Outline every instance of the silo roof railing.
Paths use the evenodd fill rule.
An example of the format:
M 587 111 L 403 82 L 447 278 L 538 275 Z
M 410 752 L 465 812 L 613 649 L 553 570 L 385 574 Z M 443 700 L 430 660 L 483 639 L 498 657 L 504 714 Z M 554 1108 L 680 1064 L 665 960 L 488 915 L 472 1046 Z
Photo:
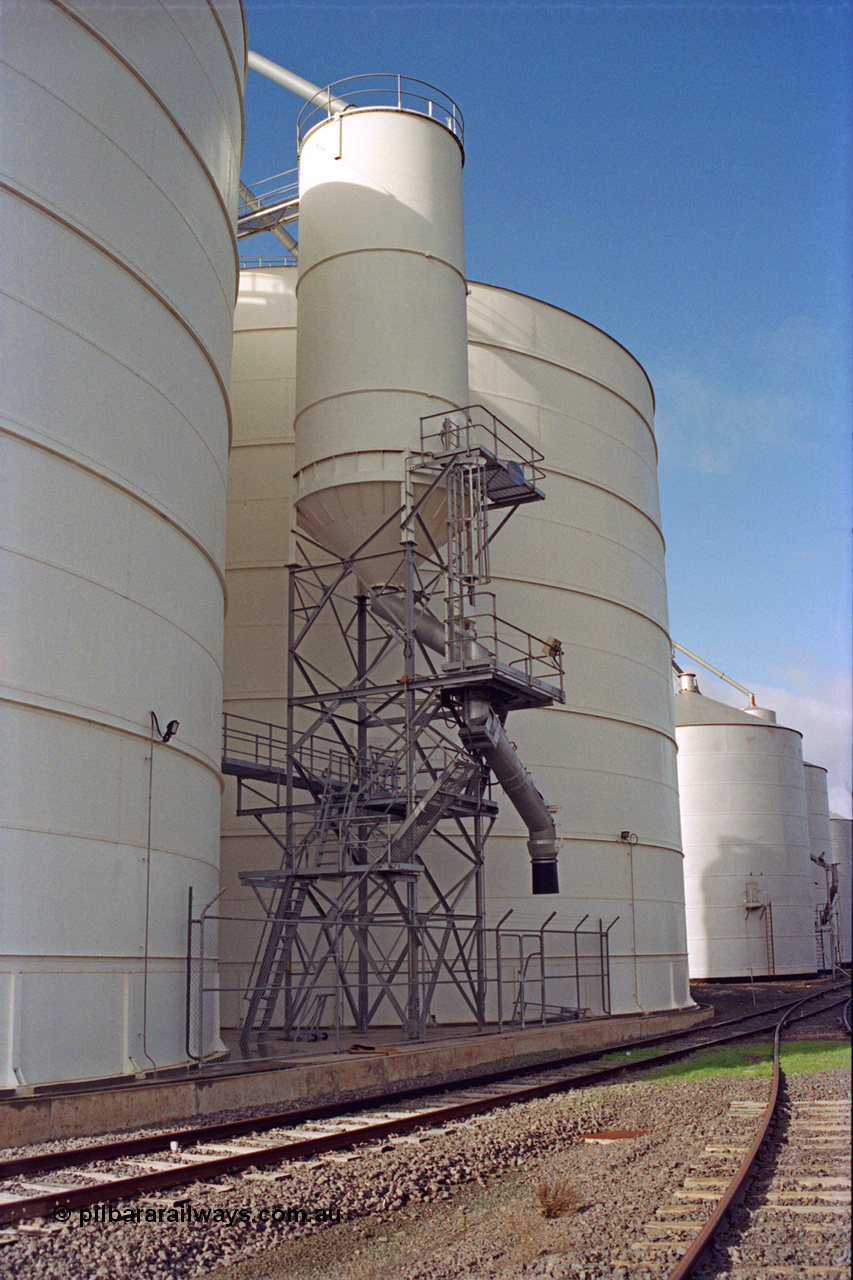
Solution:
M 309 131 L 322 122 L 341 112 L 340 107 L 341 99 L 346 101 L 345 111 L 380 107 L 417 113 L 434 119 L 449 129 L 462 145 L 464 141 L 464 123 L 460 109 L 450 97 L 434 86 L 420 80 L 392 73 L 371 73 L 347 78 L 327 85 L 304 106 L 297 121 L 297 140 L 300 145 Z

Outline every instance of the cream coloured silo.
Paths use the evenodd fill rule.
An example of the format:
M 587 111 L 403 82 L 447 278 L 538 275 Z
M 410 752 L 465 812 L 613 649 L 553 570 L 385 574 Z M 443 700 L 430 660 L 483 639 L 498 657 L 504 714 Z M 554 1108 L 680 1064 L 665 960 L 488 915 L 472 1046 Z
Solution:
M 291 494 L 294 453 L 293 429 L 296 361 L 296 266 L 242 269 L 235 312 L 231 396 L 234 427 L 229 465 L 226 553 L 227 614 L 225 619 L 224 714 L 279 725 L 286 725 L 288 560 L 288 538 L 293 517 Z M 239 885 L 239 872 L 268 864 L 272 845 L 268 836 L 254 819 L 236 817 L 236 783 L 230 776 L 226 781 L 222 809 L 221 884 L 225 891 L 218 907 L 224 917 L 220 939 L 223 1025 L 234 1025 L 241 1015 L 238 994 L 244 989 L 257 940 L 256 930 L 239 922 L 241 918 L 258 918 L 256 895 Z
M 531 896 L 523 850 L 524 828 L 506 805 L 487 849 L 486 887 L 490 922 L 513 908 L 506 929 L 538 928 L 552 908 L 558 911 L 550 928 L 571 929 L 586 915 L 587 927 L 617 920 L 610 934 L 612 1011 L 618 1013 L 689 1006 L 687 965 L 663 541 L 658 500 L 653 392 L 643 368 L 618 342 L 579 318 L 546 303 L 486 284 L 468 285 L 469 393 L 544 453 L 543 502 L 522 507 L 492 545 L 492 577 L 501 616 L 561 641 L 566 679 L 566 705 L 511 715 L 508 727 L 522 759 L 556 813 L 561 840 L 559 896 L 545 901 Z
M 419 444 L 419 418 L 468 403 L 461 170 L 463 157 L 455 107 L 439 111 L 426 85 L 410 100 L 415 107 L 371 106 L 370 91 L 358 79 L 332 87 L 335 95 L 355 105 L 329 119 L 309 112 L 299 148 L 299 249 L 295 499 L 301 525 L 338 556 L 353 552 L 402 503 L 406 448 Z M 395 529 L 387 534 L 391 546 L 400 539 Z
M 828 796 L 827 769 L 805 762 L 804 767 L 810 849 L 810 878 L 815 927 L 816 965 L 821 970 L 831 968 L 831 933 L 827 909 L 831 886 L 831 874 L 829 869 L 832 859 L 832 842 Z
M 208 6 L 55 4 L 34 0 L 4 13 L 3 74 L 4 334 L 9 365 L 0 381 L 0 416 L 10 484 L 6 514 L 5 746 L 9 793 L 0 935 L 0 1085 L 7 1087 L 142 1071 L 184 1061 L 187 890 L 202 904 L 217 893 L 225 494 L 229 423 L 228 395 L 236 273 L 235 230 L 246 32 L 239 0 L 212 0 Z M 152 713 L 180 727 L 166 744 L 153 729 Z
M 840 959 L 843 964 L 849 965 L 853 956 L 853 877 L 853 820 L 832 813 L 831 818 L 832 850 L 832 862 L 837 866 L 838 886 L 837 904 L 838 948 Z
M 691 976 L 699 979 L 800 974 L 815 972 L 815 950 L 809 827 L 800 732 L 777 725 L 773 711 L 741 711 L 701 695 L 694 674 L 684 673 L 675 702 L 679 789 L 685 858 L 685 893 Z

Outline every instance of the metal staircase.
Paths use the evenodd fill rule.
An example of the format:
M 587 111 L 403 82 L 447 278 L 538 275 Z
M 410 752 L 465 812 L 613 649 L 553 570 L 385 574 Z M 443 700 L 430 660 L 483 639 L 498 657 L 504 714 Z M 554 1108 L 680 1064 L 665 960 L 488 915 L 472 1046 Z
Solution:
M 280 852 L 279 865 L 240 874 L 264 910 L 263 929 L 246 989 L 241 1041 L 244 1049 L 279 1028 L 286 1038 L 315 1033 L 324 1008 L 333 1025 L 365 1029 L 378 1020 L 396 1019 L 411 1038 L 423 1038 L 436 991 L 443 984 L 459 996 L 479 1026 L 485 1025 L 485 933 L 482 851 L 497 812 L 484 755 L 458 732 L 465 691 L 474 687 L 504 721 L 508 710 L 564 700 L 560 650 L 500 621 L 489 593 L 489 508 L 500 508 L 504 524 L 519 504 L 543 497 L 537 486 L 539 454 L 479 407 L 423 420 L 420 452 L 411 457 L 406 501 L 398 514 L 402 531 L 399 552 L 380 554 L 386 581 L 374 587 L 376 555 L 370 541 L 351 559 L 333 563 L 307 539 L 296 534 L 297 558 L 290 569 L 288 641 L 288 724 L 278 727 L 227 717 L 222 768 L 237 777 L 237 813 L 255 816 Z M 423 511 L 442 494 L 446 512 L 445 551 L 424 535 Z M 321 657 L 310 646 L 321 628 L 326 648 Z

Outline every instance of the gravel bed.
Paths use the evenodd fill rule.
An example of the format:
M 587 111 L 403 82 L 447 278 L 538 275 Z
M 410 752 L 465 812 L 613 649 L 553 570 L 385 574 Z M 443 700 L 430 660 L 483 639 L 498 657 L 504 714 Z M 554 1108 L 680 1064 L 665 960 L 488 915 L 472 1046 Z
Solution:
M 163 1209 L 163 1222 L 83 1222 L 76 1210 L 68 1224 L 30 1233 L 0 1250 L 0 1277 L 112 1280 L 140 1274 L 155 1280 L 214 1274 L 221 1278 L 309 1276 L 330 1280 L 449 1280 L 489 1276 L 570 1277 L 574 1280 L 639 1280 L 660 1274 L 654 1265 L 619 1266 L 627 1243 L 643 1236 L 642 1225 L 680 1184 L 714 1128 L 724 1120 L 731 1097 L 762 1099 L 767 1088 L 765 1080 L 742 1077 L 667 1085 L 635 1082 L 529 1102 L 431 1132 L 418 1140 L 374 1145 L 351 1159 L 327 1157 L 290 1166 L 279 1180 L 228 1178 L 146 1204 L 150 1213 Z M 578 1212 L 550 1220 L 539 1213 L 534 1200 L 540 1183 L 568 1178 L 577 1196 Z M 603 1127 L 646 1129 L 646 1135 L 606 1145 L 585 1144 L 582 1135 Z M 309 1219 L 340 1216 L 341 1225 L 328 1230 L 320 1223 L 261 1222 L 262 1212 L 282 1214 L 304 1208 Z M 189 1210 L 213 1215 L 208 1223 L 167 1220 L 187 1216 Z M 257 1264 L 230 1265 L 256 1254 Z
M 372 1095 L 352 1090 L 292 1100 L 282 1104 L 263 1104 L 188 1116 L 113 1133 L 107 1132 L 0 1149 L 0 1160 L 85 1147 L 100 1141 L 167 1134 L 181 1128 L 201 1124 L 216 1124 L 276 1114 L 282 1111 L 318 1106 L 328 1103 L 362 1102 Z M 691 994 L 696 1002 L 714 1007 L 717 1020 L 742 1015 L 753 1011 L 752 989 L 748 983 L 691 983 Z M 802 997 L 814 989 L 814 982 L 801 981 L 786 983 L 755 983 L 756 1011 Z M 796 1024 L 796 1038 L 846 1038 L 839 1009 Z M 471 1071 L 454 1071 L 433 1077 L 431 1081 L 422 1079 L 400 1082 L 400 1089 L 431 1083 L 439 1091 L 451 1085 L 464 1085 Z M 522 1055 L 495 1065 L 501 1067 L 536 1065 L 547 1066 L 550 1059 L 561 1056 L 561 1050 L 550 1053 Z M 685 1045 L 700 1044 L 713 1024 L 704 1024 L 683 1040 Z M 415 1109 L 426 1105 L 426 1097 L 418 1097 L 393 1103 L 397 1110 Z M 441 1093 L 437 1092 L 433 1097 L 438 1106 Z M 376 1098 L 383 1098 L 382 1090 L 376 1090 Z
M 10 1243 L 0 1243 L 0 1278 L 26 1276 L 38 1280 L 121 1280 L 137 1274 L 159 1280 L 207 1276 L 214 1280 L 407 1280 L 473 1280 L 485 1277 L 521 1280 L 653 1280 L 666 1276 L 680 1250 L 663 1249 L 639 1255 L 629 1247 L 646 1236 L 642 1227 L 695 1170 L 711 1133 L 719 1140 L 738 1129 L 727 1112 L 732 1098 L 764 1100 L 767 1081 L 742 1076 L 691 1083 L 626 1082 L 537 1100 L 410 1137 L 288 1166 L 274 1181 L 264 1169 L 255 1178 L 233 1175 L 113 1210 L 114 1221 L 99 1221 L 91 1211 L 73 1211 L 67 1224 L 34 1223 Z M 838 1071 L 791 1077 L 791 1098 L 850 1098 L 850 1073 Z M 576 1200 L 572 1212 L 557 1218 L 544 1217 L 537 1203 L 538 1189 L 565 1180 Z M 582 1135 L 606 1127 L 647 1130 L 646 1134 L 607 1145 L 584 1144 Z M 705 1276 L 709 1280 L 737 1265 L 741 1222 Z M 268 1106 L 204 1117 L 209 1121 L 276 1111 Z M 416 1109 L 429 1101 L 423 1098 L 394 1104 L 394 1110 Z M 823 1034 L 842 1039 L 832 1013 Z M 90 1138 L 30 1149 L 88 1144 Z M 176 1127 L 157 1125 L 144 1133 Z

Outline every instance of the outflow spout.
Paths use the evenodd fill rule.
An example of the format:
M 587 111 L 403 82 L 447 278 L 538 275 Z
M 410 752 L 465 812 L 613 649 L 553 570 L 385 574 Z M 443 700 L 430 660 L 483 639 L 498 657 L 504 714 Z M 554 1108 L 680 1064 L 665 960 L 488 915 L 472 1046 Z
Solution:
M 509 739 L 500 719 L 481 692 L 465 693 L 463 704 L 464 728 L 459 732 L 464 744 L 484 759 L 529 831 L 528 847 L 532 869 L 532 892 L 536 895 L 559 893 L 558 867 L 557 863 L 559 842 L 553 817 L 544 799 L 524 767 Z M 445 651 L 444 627 L 434 615 L 421 606 L 415 606 L 413 634 L 426 646 L 443 655 Z M 400 596 L 383 595 L 372 600 L 370 608 L 377 616 L 400 627 L 405 627 L 405 606 Z M 486 648 L 472 639 L 466 643 L 471 646 L 470 659 L 490 657 Z
M 533 895 L 559 893 L 557 858 L 559 842 L 553 817 L 544 799 L 520 760 L 499 719 L 487 701 L 480 694 L 467 694 L 464 701 L 465 727 L 461 735 L 466 744 L 483 756 L 530 833 L 528 848 L 531 858 Z

